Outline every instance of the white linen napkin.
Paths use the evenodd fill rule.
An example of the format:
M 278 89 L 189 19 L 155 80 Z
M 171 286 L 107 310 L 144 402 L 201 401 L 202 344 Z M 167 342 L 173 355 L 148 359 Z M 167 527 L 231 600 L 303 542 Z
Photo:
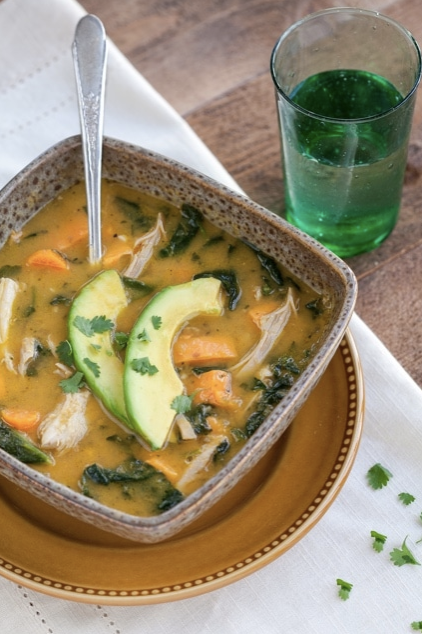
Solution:
M 413 565 L 395 566 L 389 559 L 390 550 L 401 547 L 404 538 L 418 560 L 422 562 L 422 519 L 422 392 L 363 322 L 354 314 L 351 330 L 359 350 L 364 372 L 366 392 L 366 414 L 364 431 L 358 455 L 350 476 L 336 501 L 319 523 L 296 545 L 280 558 L 246 578 L 212 593 L 172 603 L 132 607 L 106 607 L 69 602 L 32 591 L 0 577 L 0 628 L 6 634 L 73 634 L 78 631 L 87 634 L 193 634 L 199 632 L 217 634 L 306 634 L 387 634 L 413 631 L 410 623 L 422 621 L 422 566 Z M 79 131 L 71 47 L 76 23 L 85 11 L 72 0 L 4 0 L 0 5 L 0 187 L 32 159 L 56 142 Z M 236 183 L 188 126 L 135 70 L 112 44 L 109 53 L 105 133 L 161 152 L 190 165 L 236 189 Z M 367 470 L 378 461 L 394 474 L 388 486 L 379 491 L 371 490 L 366 481 Z M 388 536 L 388 544 L 381 554 L 372 550 L 371 530 Z M 339 599 L 336 581 L 339 577 L 354 584 L 348 601 Z M 400 492 L 411 492 L 417 500 L 407 507 L 397 498 Z

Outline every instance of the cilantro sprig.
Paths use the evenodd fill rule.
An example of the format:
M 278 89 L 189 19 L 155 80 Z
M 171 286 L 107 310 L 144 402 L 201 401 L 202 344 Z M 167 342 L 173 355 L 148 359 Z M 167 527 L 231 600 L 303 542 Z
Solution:
M 116 345 L 119 350 L 122 350 L 126 348 L 128 342 L 129 336 L 127 333 L 121 332 L 116 332 L 114 336 L 114 340 Z
M 137 338 L 139 341 L 150 342 L 151 340 L 150 336 L 149 335 L 146 330 L 147 329 L 143 329 L 137 336 Z
M 81 315 L 77 315 L 74 319 L 74 324 L 77 329 L 83 334 L 88 337 L 92 337 L 96 334 L 100 334 L 109 331 L 113 329 L 114 325 L 113 321 L 109 319 L 104 316 L 94 316 L 91 320 Z
M 192 403 L 195 393 L 190 396 L 186 395 L 182 395 L 176 396 L 173 400 L 171 404 L 171 408 L 176 411 L 177 414 L 183 414 L 189 412 L 192 407 Z
M 416 559 L 413 554 L 408 547 L 406 543 L 407 537 L 403 541 L 401 548 L 395 548 L 391 551 L 390 556 L 391 561 L 397 566 L 402 566 L 406 564 L 421 565 Z
M 65 365 L 70 366 L 74 365 L 73 351 L 70 343 L 68 340 L 64 340 L 57 345 L 56 349 L 56 353 L 61 363 Z
M 61 380 L 59 384 L 61 388 L 64 393 L 76 393 L 80 389 L 85 386 L 84 374 L 81 372 L 75 372 L 71 377 Z
M 376 552 L 380 552 L 383 550 L 385 543 L 388 537 L 374 530 L 371 530 L 371 536 L 373 539 L 373 545 L 372 543 L 373 548 Z
M 338 596 L 344 601 L 349 599 L 350 598 L 350 594 L 353 587 L 353 584 L 337 577 L 336 582 L 339 587 L 338 592 Z
M 148 357 L 144 357 L 140 358 L 136 358 L 131 361 L 131 365 L 132 369 L 139 373 L 143 375 L 153 375 L 157 373 L 159 369 L 155 365 L 151 364 L 151 363 Z

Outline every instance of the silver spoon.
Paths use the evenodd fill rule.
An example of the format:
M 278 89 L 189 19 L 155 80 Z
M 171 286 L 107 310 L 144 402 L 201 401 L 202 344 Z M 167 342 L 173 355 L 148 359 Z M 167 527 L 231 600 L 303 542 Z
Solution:
M 95 15 L 87 15 L 81 19 L 77 25 L 72 48 L 78 94 L 79 111 L 81 126 L 88 212 L 89 236 L 89 259 L 92 265 L 99 262 L 102 256 L 101 231 L 101 169 L 105 78 L 107 51 L 106 34 L 102 23 Z

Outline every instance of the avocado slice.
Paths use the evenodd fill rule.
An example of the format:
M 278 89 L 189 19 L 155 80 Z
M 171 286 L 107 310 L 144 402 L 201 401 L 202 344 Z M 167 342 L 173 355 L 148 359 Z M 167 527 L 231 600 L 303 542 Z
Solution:
M 83 373 L 87 384 L 94 394 L 101 400 L 105 407 L 121 421 L 127 423 L 127 419 L 123 388 L 123 362 L 115 353 L 112 342 L 112 334 L 118 314 L 128 303 L 124 287 L 119 273 L 114 270 L 104 270 L 83 287 L 72 303 L 68 318 L 68 331 L 76 368 Z
M 153 450 L 161 449 L 166 441 L 176 413 L 172 406 L 173 400 L 178 396 L 183 394 L 183 385 L 174 367 L 172 357 L 172 344 L 175 335 L 188 320 L 200 314 L 221 315 L 223 308 L 221 289 L 221 282 L 214 277 L 197 279 L 183 284 L 168 287 L 157 293 L 141 313 L 130 334 L 127 346 L 123 381 L 127 414 L 131 428 L 145 440 Z

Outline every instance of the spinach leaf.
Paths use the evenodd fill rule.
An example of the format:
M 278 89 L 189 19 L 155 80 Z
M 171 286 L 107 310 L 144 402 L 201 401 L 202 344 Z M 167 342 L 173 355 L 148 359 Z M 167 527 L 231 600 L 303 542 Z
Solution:
M 324 312 L 324 308 L 323 301 L 321 297 L 318 297 L 318 298 L 305 304 L 305 307 L 309 310 L 310 310 L 314 319 L 320 315 Z
M 195 376 L 199 376 L 210 371 L 216 370 L 220 370 L 225 369 L 225 366 L 221 365 L 215 365 L 213 366 L 206 366 L 194 367 L 192 368 L 192 372 Z
M 235 272 L 233 271 L 221 269 L 217 269 L 212 271 L 204 272 L 195 275 L 193 279 L 213 277 L 220 280 L 226 293 L 227 293 L 229 300 L 229 309 L 234 311 L 241 296 L 241 290 L 239 286 Z
M 225 240 L 224 236 L 220 235 L 219 235 L 211 238 L 204 243 L 203 248 L 208 248 L 213 246 L 214 245 L 225 241 Z
M 200 404 L 195 406 L 191 411 L 185 414 L 192 426 L 194 430 L 198 435 L 211 433 L 212 429 L 208 422 L 207 417 L 212 415 L 213 411 L 212 407 L 207 404 Z
M 255 252 L 258 259 L 261 265 L 267 272 L 275 283 L 280 286 L 284 286 L 284 279 L 279 267 L 275 259 L 269 256 L 255 246 L 245 240 L 245 244 L 246 244 Z
M 0 420 L 0 448 L 24 463 L 47 463 L 51 464 L 51 457 L 40 449 L 25 435 L 13 429 L 4 422 Z
M 224 439 L 217 447 L 213 455 L 213 462 L 218 462 L 229 450 L 231 446 L 229 441 L 228 439 Z
M 50 305 L 56 306 L 59 305 L 70 305 L 72 301 L 73 300 L 69 297 L 64 296 L 59 294 L 54 297 L 53 298 L 50 302 Z
M 122 497 L 134 499 L 139 496 L 150 502 L 155 512 L 162 512 L 171 508 L 180 502 L 183 498 L 183 494 L 171 484 L 164 474 L 151 465 L 139 459 L 130 458 L 114 469 L 106 468 L 94 463 L 85 468 L 81 480 L 82 493 L 90 497 L 98 497 L 98 486 L 119 486 Z
M 297 375 L 300 371 L 299 366 L 290 358 L 286 359 L 282 358 L 272 365 L 271 369 L 272 373 L 272 377 L 268 384 L 255 381 L 253 389 L 262 389 L 262 394 L 255 410 L 247 420 L 244 429 L 246 436 L 251 437 L 275 407 L 287 394 L 294 383 Z
M 164 493 L 162 499 L 157 505 L 158 511 L 163 512 L 169 510 L 181 502 L 183 498 L 183 494 L 177 489 L 173 487 L 169 487 Z
M 32 304 L 25 307 L 25 309 L 23 311 L 23 318 L 27 318 L 31 316 L 32 314 L 36 312 L 36 309 L 34 305 Z
M 136 441 L 136 437 L 132 434 L 128 434 L 122 437 L 121 435 L 117 434 L 113 434 L 110 436 L 106 437 L 106 440 L 110 442 L 114 442 L 120 445 L 126 449 L 129 449 L 134 442 Z
M 37 237 L 40 235 L 47 234 L 49 230 L 45 229 L 41 229 L 43 230 L 36 231 L 31 233 L 24 236 L 23 237 L 22 239 L 32 239 Z
M 122 281 L 125 288 L 129 290 L 133 300 L 147 295 L 153 291 L 154 287 L 151 286 L 135 278 L 123 276 Z
M 119 196 L 115 196 L 115 202 L 120 211 L 134 224 L 140 227 L 149 228 L 151 224 L 151 220 L 143 214 L 140 204 L 138 203 Z
M 0 278 L 6 277 L 11 278 L 13 278 L 17 276 L 20 272 L 22 267 L 18 265 L 5 265 L 0 268 Z
M 182 252 L 185 251 L 197 233 L 202 223 L 202 215 L 196 208 L 186 203 L 184 203 L 181 208 L 181 220 L 175 230 L 168 244 L 159 251 L 159 255 L 163 258 L 173 256 Z

